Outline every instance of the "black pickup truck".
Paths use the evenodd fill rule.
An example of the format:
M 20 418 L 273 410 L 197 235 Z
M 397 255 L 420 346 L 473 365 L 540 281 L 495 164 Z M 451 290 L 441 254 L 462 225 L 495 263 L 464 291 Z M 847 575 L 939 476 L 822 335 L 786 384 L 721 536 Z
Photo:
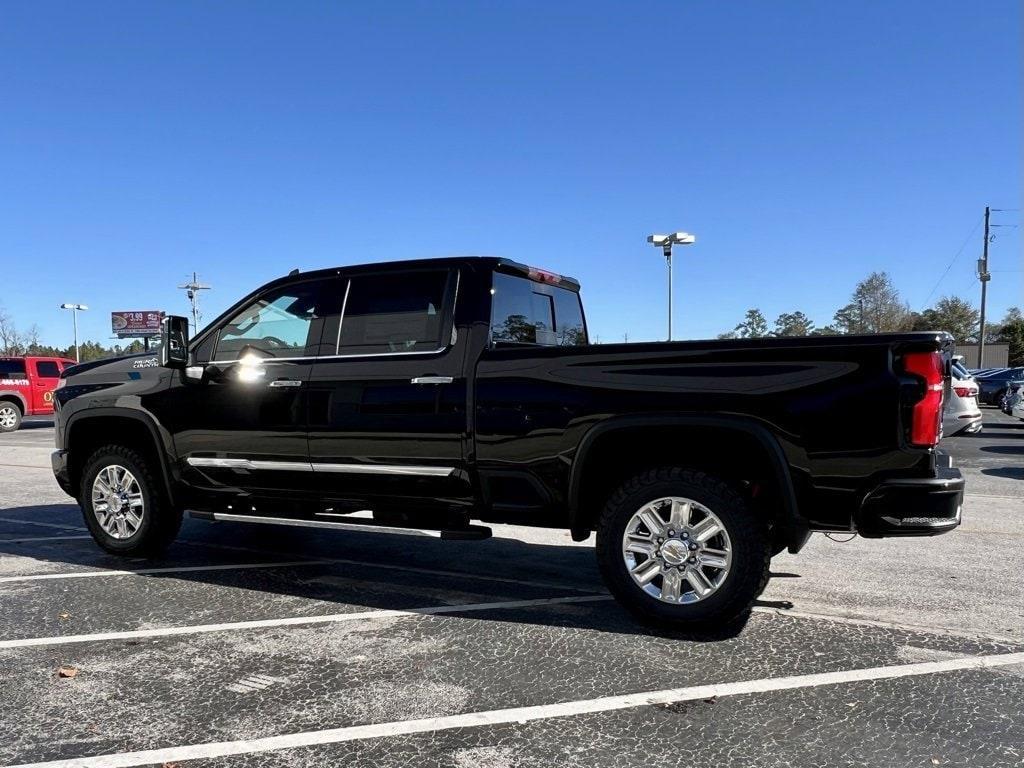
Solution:
M 159 354 L 84 364 L 64 372 L 55 396 L 58 412 L 53 470 L 61 486 L 79 501 L 92 536 L 107 551 L 133 556 L 156 553 L 176 536 L 184 512 L 205 519 L 346 529 L 429 530 L 449 539 L 486 538 L 488 522 L 563 528 L 582 541 L 595 531 L 599 567 L 613 595 L 644 620 L 678 626 L 714 626 L 744 614 L 765 586 L 773 553 L 799 551 L 812 531 L 857 533 L 866 537 L 934 535 L 959 525 L 964 479 L 937 449 L 951 338 L 939 333 L 591 345 L 576 280 L 499 258 L 456 258 L 375 264 L 290 274 L 248 294 L 190 341 L 185 318 L 167 318 Z

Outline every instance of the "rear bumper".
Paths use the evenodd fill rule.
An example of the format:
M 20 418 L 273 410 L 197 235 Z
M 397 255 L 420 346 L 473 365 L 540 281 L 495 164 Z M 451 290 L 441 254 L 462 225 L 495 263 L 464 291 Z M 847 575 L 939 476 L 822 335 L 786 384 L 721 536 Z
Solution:
M 960 524 L 965 483 L 960 470 L 952 466 L 951 458 L 947 454 L 937 453 L 935 476 L 928 478 L 910 478 L 892 479 L 881 483 L 865 496 L 857 521 L 858 533 L 867 538 L 903 536 L 929 536 L 949 532 Z
M 72 487 L 69 469 L 69 458 L 67 450 L 56 450 L 51 453 L 51 463 L 54 475 L 61 488 L 68 494 L 72 496 L 76 495 Z
M 983 425 L 983 414 L 979 411 L 977 412 L 960 414 L 948 422 L 948 429 L 946 429 L 947 424 L 944 423 L 944 436 L 953 436 L 962 433 L 975 433 L 981 430 Z

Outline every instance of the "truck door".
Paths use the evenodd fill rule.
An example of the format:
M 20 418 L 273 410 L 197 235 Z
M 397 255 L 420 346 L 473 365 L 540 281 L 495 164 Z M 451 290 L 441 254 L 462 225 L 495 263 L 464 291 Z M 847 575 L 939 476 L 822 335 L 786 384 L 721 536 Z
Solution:
M 310 428 L 310 459 L 327 514 L 370 508 L 376 512 L 399 511 L 415 516 L 416 512 L 470 506 L 474 495 L 465 461 L 467 446 L 467 385 L 462 364 L 466 347 L 455 332 L 454 312 L 458 292 L 459 270 L 436 266 L 419 270 L 360 272 L 348 278 L 341 316 L 332 343 L 314 363 L 309 386 Z
M 53 412 L 53 394 L 59 381 L 60 369 L 56 360 L 33 360 L 31 374 L 32 383 L 31 388 L 32 403 L 31 407 L 34 414 L 49 414 Z
M 161 423 L 168 425 L 174 440 L 182 479 L 194 489 L 202 509 L 225 512 L 229 502 L 233 513 L 274 515 L 310 512 L 317 496 L 311 482 L 306 415 L 306 394 L 313 356 L 322 333 L 325 316 L 336 314 L 340 301 L 334 280 L 304 280 L 268 289 L 241 309 L 202 340 L 201 346 L 209 350 L 209 360 L 192 368 L 167 390 L 159 407 Z M 223 506 L 217 507 L 216 496 L 224 498 Z

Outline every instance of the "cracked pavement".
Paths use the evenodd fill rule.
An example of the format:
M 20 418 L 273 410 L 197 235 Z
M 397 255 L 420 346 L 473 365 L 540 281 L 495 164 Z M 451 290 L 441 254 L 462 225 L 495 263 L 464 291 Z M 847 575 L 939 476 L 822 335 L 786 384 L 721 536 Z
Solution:
M 241 741 L 254 747 L 230 756 L 208 757 L 200 751 L 172 761 L 191 766 L 372 766 L 405 765 L 480 768 L 651 764 L 765 766 L 1024 766 L 1024 662 L 985 669 L 941 669 L 893 679 L 867 679 L 718 696 L 481 725 L 465 715 L 671 689 L 960 660 L 1024 652 L 1024 494 L 1018 469 L 1024 452 L 1024 424 L 987 409 L 984 433 L 943 441 L 969 479 L 963 527 L 945 537 L 835 543 L 816 535 L 800 555 L 778 557 L 760 608 L 745 625 L 712 637 L 657 633 L 638 625 L 611 600 L 382 616 L 371 612 L 603 594 L 590 543 L 574 544 L 564 532 L 498 526 L 488 542 L 464 542 L 186 521 L 180 539 L 159 561 L 124 560 L 100 552 L 82 536 L 80 511 L 55 485 L 47 465 L 53 430 L 41 422 L 0 440 L 0 766 Z M 352 613 L 350 622 L 226 628 L 200 633 L 19 647 L 23 640 Z M 251 740 L 376 725 L 385 732 L 319 745 L 313 736 L 282 749 L 257 752 Z M 408 721 L 450 716 L 453 723 L 426 733 L 401 732 Z M 161 573 L 95 576 L 101 572 L 165 568 Z M 72 679 L 56 676 L 62 664 L 79 670 Z

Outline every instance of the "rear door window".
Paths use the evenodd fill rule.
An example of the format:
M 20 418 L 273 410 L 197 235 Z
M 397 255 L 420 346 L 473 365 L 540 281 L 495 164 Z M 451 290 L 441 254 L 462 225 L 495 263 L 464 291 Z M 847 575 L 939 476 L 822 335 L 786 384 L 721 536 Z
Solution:
M 454 291 L 455 276 L 448 270 L 429 271 L 357 276 L 351 278 L 345 299 L 338 339 L 337 355 L 364 355 L 438 351 L 446 346 L 445 333 L 450 334 L 449 307 L 453 302 L 449 297 Z
M 0 378 L 7 379 L 22 379 L 26 378 L 26 369 L 24 360 L 14 359 L 0 359 Z
M 501 273 L 494 273 L 492 287 L 491 342 L 496 345 L 533 344 L 547 346 L 574 346 L 587 344 L 585 328 L 579 295 L 575 292 L 556 286 L 542 284 L 527 279 Z
M 59 378 L 60 373 L 58 365 L 56 361 L 36 361 L 36 373 L 39 378 Z

